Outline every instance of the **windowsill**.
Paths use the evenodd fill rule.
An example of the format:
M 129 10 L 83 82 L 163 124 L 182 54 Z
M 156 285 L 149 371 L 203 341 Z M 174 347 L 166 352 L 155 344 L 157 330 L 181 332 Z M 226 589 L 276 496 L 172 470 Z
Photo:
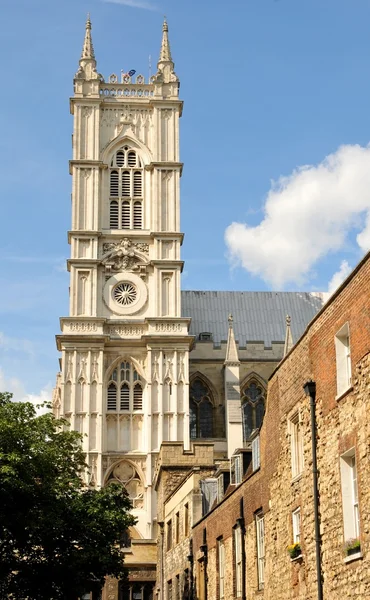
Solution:
M 335 397 L 335 400 L 338 401 L 339 401 L 352 391 L 353 391 L 353 386 L 351 385 Z
M 363 555 L 361 551 L 359 552 L 345 557 L 344 559 L 344 563 L 346 564 L 356 560 L 364 558 L 363 557 Z
M 297 482 L 302 478 L 303 474 L 303 472 L 299 473 L 299 474 L 294 476 L 291 480 L 291 484 L 293 484 Z

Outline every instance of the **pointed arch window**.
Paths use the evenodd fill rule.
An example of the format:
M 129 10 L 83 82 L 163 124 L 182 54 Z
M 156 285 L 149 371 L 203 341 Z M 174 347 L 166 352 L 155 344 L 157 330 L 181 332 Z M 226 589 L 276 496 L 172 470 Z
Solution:
M 127 361 L 123 361 L 113 369 L 110 375 L 107 387 L 106 406 L 108 412 L 125 412 L 142 411 L 143 407 L 143 382 L 141 377 L 131 362 Z
M 190 386 L 190 397 L 189 401 L 190 409 L 190 435 L 191 439 L 202 438 L 210 438 L 214 437 L 214 400 L 210 389 L 205 382 L 199 378 L 195 378 Z
M 117 151 L 111 160 L 109 177 L 110 195 L 109 225 L 111 229 L 143 229 L 143 164 L 137 152 L 126 145 Z
M 265 410 L 265 406 L 266 390 L 258 381 L 251 379 L 245 386 L 242 391 L 242 398 L 241 400 L 242 404 L 243 426 L 243 437 L 244 441 L 249 441 L 254 431 L 259 430 L 262 424 Z

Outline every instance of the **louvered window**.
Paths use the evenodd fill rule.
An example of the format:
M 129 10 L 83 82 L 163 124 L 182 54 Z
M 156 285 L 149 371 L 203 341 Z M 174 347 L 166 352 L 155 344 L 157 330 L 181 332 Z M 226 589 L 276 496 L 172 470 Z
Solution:
M 136 201 L 134 204 L 134 229 L 141 229 L 142 227 L 142 206 L 141 202 Z
M 117 405 L 117 389 L 115 384 L 111 383 L 108 387 L 107 400 L 107 410 L 110 411 L 116 411 Z
M 142 176 L 141 172 L 137 171 L 135 171 L 134 174 L 134 196 L 137 197 L 141 197 L 142 195 Z
M 130 229 L 130 202 L 125 200 L 122 204 L 122 221 L 121 228 L 124 229 Z
M 120 411 L 124 412 L 141 411 L 143 408 L 143 383 L 141 377 L 131 362 L 127 361 L 122 361 L 118 367 L 113 370 L 110 376 L 107 388 L 107 411 Z
M 128 384 L 124 383 L 121 387 L 120 404 L 120 409 L 123 410 L 129 410 L 130 406 L 130 389 Z
M 110 176 L 110 229 L 143 229 L 143 166 L 141 160 L 136 151 L 132 150 L 125 146 L 117 151 L 111 162 Z M 113 197 L 118 199 L 113 201 Z
M 134 388 L 134 392 L 133 403 L 134 410 L 142 410 L 142 388 L 140 384 L 135 384 Z
M 118 201 L 113 200 L 115 201 L 111 201 L 110 206 L 110 228 L 113 229 L 118 229 L 119 210 Z

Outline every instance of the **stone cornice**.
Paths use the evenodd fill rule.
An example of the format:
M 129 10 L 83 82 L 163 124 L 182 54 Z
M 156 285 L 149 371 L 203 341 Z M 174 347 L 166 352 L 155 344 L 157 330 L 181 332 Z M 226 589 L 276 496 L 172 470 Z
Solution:
M 96 168 L 104 170 L 104 169 L 108 169 L 108 165 L 107 165 L 101 161 L 89 159 L 73 159 L 69 161 L 69 174 L 73 175 L 72 174 L 74 166 L 82 168 Z
M 68 243 L 71 243 L 71 240 L 72 236 L 79 237 L 86 237 L 90 238 L 94 237 L 98 238 L 102 236 L 102 234 L 100 231 L 86 230 L 71 230 L 69 231 L 68 232 Z
M 183 165 L 184 163 L 180 162 L 170 161 L 154 161 L 147 165 L 145 166 L 145 170 L 149 171 L 153 171 L 155 168 L 159 170 L 167 170 L 171 169 L 180 171 L 180 175 L 182 175 Z
M 174 268 L 181 267 L 181 272 L 182 270 L 184 265 L 184 261 L 179 260 L 165 259 L 155 259 L 150 261 L 150 264 L 157 267 Z

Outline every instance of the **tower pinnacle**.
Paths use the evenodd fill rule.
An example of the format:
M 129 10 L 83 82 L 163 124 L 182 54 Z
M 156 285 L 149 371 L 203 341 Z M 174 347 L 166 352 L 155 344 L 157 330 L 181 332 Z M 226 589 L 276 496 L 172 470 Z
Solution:
M 172 60 L 169 41 L 168 36 L 168 24 L 165 16 L 164 19 L 162 30 L 163 34 L 162 35 L 162 41 L 159 59 L 159 62 L 172 62 Z
M 95 61 L 95 57 L 91 33 L 92 25 L 91 27 L 90 13 L 88 13 L 85 28 L 85 37 L 81 56 L 81 60 L 85 59 L 89 59 Z
M 159 58 L 157 66 L 158 66 L 158 70 L 155 79 L 164 83 L 177 82 L 178 80 L 174 70 L 174 63 L 172 59 L 169 40 L 168 35 L 168 24 L 165 16 L 162 29 L 162 40 Z
M 286 317 L 286 331 L 284 348 L 283 357 L 285 357 L 289 352 L 293 346 L 294 344 L 292 335 L 291 330 L 291 318 L 288 314 Z
M 228 336 L 225 363 L 226 364 L 240 365 L 238 354 L 235 338 L 233 326 L 233 318 L 231 313 L 228 318 L 228 323 L 229 325 Z
M 96 70 L 97 63 L 96 62 L 91 32 L 92 27 L 90 18 L 90 14 L 88 14 L 86 23 L 85 28 L 85 34 L 83 46 L 81 55 L 79 63 L 79 68 L 76 74 L 76 79 L 86 79 L 84 80 L 98 79 L 101 77 Z

